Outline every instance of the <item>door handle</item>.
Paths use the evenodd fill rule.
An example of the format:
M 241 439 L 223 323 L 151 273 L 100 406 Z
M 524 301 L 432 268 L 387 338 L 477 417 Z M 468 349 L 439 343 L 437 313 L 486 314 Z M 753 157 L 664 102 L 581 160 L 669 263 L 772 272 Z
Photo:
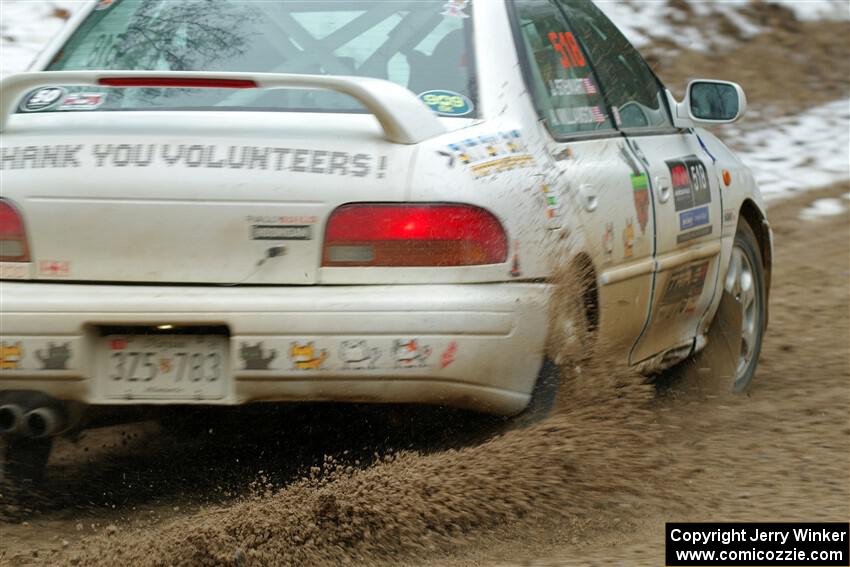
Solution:
M 582 203 L 586 211 L 591 212 L 595 211 L 598 205 L 598 200 L 593 186 L 586 184 L 580 184 L 579 189 L 579 193 L 581 197 Z
M 656 176 L 654 179 L 654 183 L 658 190 L 658 197 L 660 203 L 666 203 L 669 199 L 672 193 L 671 183 L 666 177 L 660 176 Z

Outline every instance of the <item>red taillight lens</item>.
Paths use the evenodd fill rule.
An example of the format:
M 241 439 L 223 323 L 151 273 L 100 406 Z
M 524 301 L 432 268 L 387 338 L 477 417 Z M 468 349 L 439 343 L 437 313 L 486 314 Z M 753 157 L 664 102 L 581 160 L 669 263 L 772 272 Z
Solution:
M 232 79 L 198 78 L 163 77 L 105 77 L 98 80 L 99 85 L 114 87 L 165 87 L 198 88 L 252 89 L 258 87 L 254 80 Z
M 324 240 L 323 266 L 382 266 L 405 267 L 428 266 L 458 266 L 503 263 L 507 257 L 507 238 L 501 223 L 492 213 L 474 206 L 446 204 L 348 204 L 335 210 L 328 221 Z
M 0 261 L 7 262 L 26 262 L 30 261 L 25 229 L 22 217 L 14 206 L 4 199 L 0 199 Z

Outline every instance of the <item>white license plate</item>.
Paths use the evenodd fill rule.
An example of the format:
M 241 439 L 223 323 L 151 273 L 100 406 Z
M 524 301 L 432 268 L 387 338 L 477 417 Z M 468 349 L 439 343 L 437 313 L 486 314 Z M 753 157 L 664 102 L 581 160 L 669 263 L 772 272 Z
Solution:
M 105 397 L 127 399 L 164 399 L 197 400 L 221 399 L 225 397 L 230 376 L 228 357 L 228 338 L 219 336 L 181 335 L 112 335 L 101 339 L 99 351 L 99 381 L 105 388 Z

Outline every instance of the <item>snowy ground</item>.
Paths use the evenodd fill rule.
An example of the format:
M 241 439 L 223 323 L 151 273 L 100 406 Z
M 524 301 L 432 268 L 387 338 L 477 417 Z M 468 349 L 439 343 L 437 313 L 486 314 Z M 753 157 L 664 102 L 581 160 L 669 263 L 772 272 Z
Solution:
M 794 192 L 850 179 L 850 98 L 814 108 L 798 115 L 776 120 L 768 120 L 770 114 L 754 108 L 749 120 L 723 130 L 721 136 L 737 149 L 742 158 L 752 169 L 766 197 L 772 199 Z M 65 22 L 61 16 L 67 16 L 86 3 L 79 0 L 0 0 L 0 76 L 25 69 L 47 42 L 61 29 Z M 598 4 L 638 46 L 648 43 L 655 37 L 674 38 L 681 46 L 689 49 L 704 50 L 712 47 L 708 31 L 686 24 L 687 15 L 664 0 L 596 0 Z M 693 15 L 702 16 L 710 12 L 721 13 L 738 27 L 744 36 L 756 34 L 761 28 L 746 16 L 744 10 L 751 0 L 734 0 L 712 1 L 688 0 Z M 850 3 L 846 0 L 772 0 L 792 10 L 799 19 L 850 19 Z
M 628 37 L 630 41 L 638 47 L 648 44 L 656 37 L 671 40 L 680 46 L 695 50 L 706 51 L 714 44 L 714 29 L 693 25 L 694 21 L 711 14 L 721 14 L 730 20 L 742 33 L 744 37 L 753 35 L 761 31 L 761 27 L 745 15 L 744 9 L 753 4 L 752 0 L 686 0 L 690 13 L 676 8 L 674 4 L 663 0 L 595 0 L 595 2 Z M 781 5 L 791 10 L 799 20 L 850 20 L 850 3 L 846 0 L 768 0 L 768 3 Z M 728 41 L 728 37 L 720 36 L 721 41 Z
M 800 114 L 773 121 L 768 125 L 747 123 L 746 118 L 741 123 L 724 128 L 722 138 L 735 147 L 739 156 L 752 170 L 766 198 L 770 199 L 812 187 L 822 186 L 850 179 L 850 99 L 844 99 L 813 108 Z

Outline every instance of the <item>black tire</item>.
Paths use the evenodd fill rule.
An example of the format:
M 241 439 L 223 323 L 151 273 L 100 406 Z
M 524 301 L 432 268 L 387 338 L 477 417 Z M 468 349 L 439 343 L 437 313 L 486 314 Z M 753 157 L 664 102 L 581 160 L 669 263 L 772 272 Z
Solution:
M 596 275 L 589 261 L 577 260 L 555 273 L 553 278 L 557 283 L 550 302 L 547 354 L 538 375 L 528 406 L 519 414 L 510 418 L 510 427 L 527 427 L 543 420 L 552 413 L 565 375 L 569 374 L 592 358 L 597 339 L 598 314 Z
M 707 333 L 707 343 L 704 348 L 693 356 L 661 372 L 654 380 L 659 391 L 674 390 L 679 394 L 692 394 L 700 397 L 711 394 L 748 391 L 752 383 L 760 354 L 766 323 L 767 298 L 764 269 L 760 246 L 750 225 L 743 219 L 739 224 L 733 243 L 733 249 L 727 274 L 718 291 L 722 294 L 719 305 Z M 744 257 L 751 269 L 754 306 L 751 319 L 753 334 L 746 363 L 741 364 L 744 329 L 747 323 L 742 302 L 735 285 L 736 271 L 735 261 L 736 249 L 740 257 Z

